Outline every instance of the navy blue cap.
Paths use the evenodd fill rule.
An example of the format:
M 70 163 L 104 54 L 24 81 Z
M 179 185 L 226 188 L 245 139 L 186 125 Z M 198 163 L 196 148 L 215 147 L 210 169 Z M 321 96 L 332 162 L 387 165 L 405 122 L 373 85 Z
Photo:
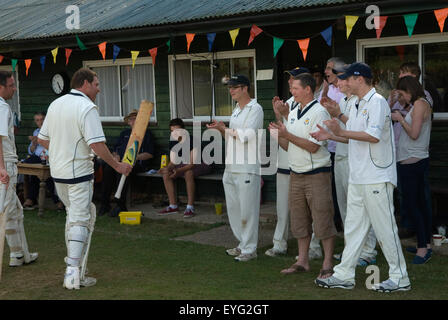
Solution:
M 367 64 L 361 62 L 357 62 L 352 64 L 351 64 L 345 72 L 344 74 L 338 76 L 338 78 L 344 80 L 351 76 L 362 76 L 366 78 L 373 78 L 372 74 L 371 69 Z
M 242 75 L 232 75 L 226 84 L 230 86 L 242 85 L 250 87 L 250 82 L 248 78 L 246 76 Z
M 300 74 L 305 73 L 310 73 L 309 69 L 304 67 L 297 67 L 291 70 L 284 71 L 284 72 L 289 74 L 294 77 Z

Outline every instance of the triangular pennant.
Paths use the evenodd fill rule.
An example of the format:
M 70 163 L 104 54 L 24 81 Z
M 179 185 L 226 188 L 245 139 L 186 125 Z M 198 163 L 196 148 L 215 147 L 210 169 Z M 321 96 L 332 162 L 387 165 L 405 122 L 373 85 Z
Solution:
M 404 59 L 405 51 L 405 47 L 401 45 L 400 46 L 396 46 L 395 48 L 400 59 L 400 61 L 402 61 L 403 63 Z
M 252 25 L 250 32 L 250 36 L 248 42 L 248 47 L 250 44 L 254 39 L 256 37 L 262 32 L 263 32 L 263 30 L 254 24 L 255 25 Z
M 113 48 L 113 61 L 114 63 L 121 49 L 118 46 L 114 45 Z
M 70 54 L 71 56 L 72 50 L 72 49 L 65 48 L 67 49 L 65 49 L 66 61 L 66 65 L 68 65 Z
M 77 43 L 79 47 L 81 50 L 85 50 L 87 49 L 83 43 L 79 38 L 77 34 L 76 37 Z
M 4 58 L 4 56 L 0 55 L 0 62 L 1 64 Z
M 168 53 L 171 49 L 171 42 L 169 39 L 166 43 L 166 44 L 168 48 Z
M 98 45 L 99 51 L 101 52 L 103 59 L 104 60 L 105 60 L 106 52 L 106 46 L 107 42 L 103 42 L 99 44 Z
M 186 34 L 187 46 L 187 52 L 189 52 L 191 42 L 192 42 L 195 36 L 195 34 L 193 33 L 188 33 Z
M 444 26 L 445 21 L 448 15 L 448 8 L 443 8 L 445 9 L 434 10 L 434 13 L 439 25 L 440 31 L 443 32 Z
M 376 16 L 374 17 L 375 23 L 375 25 L 379 25 L 379 27 L 380 28 L 376 29 L 376 35 L 377 39 L 379 39 L 381 35 L 382 31 L 385 26 L 388 16 Z M 376 20 L 379 19 L 379 24 L 377 24 Z
M 273 46 L 274 56 L 275 58 L 279 50 L 283 44 L 284 43 L 284 39 L 279 38 L 275 37 L 273 37 Z
M 346 35 L 347 39 L 348 39 L 354 26 L 358 20 L 359 16 L 345 16 L 346 28 Z
M 150 48 L 149 52 L 152 58 L 153 66 L 155 66 L 155 64 L 158 48 L 156 47 L 151 49 Z
M 51 51 L 51 52 L 53 56 L 53 59 L 55 65 L 56 63 L 56 59 L 58 51 L 58 47 L 56 47 L 56 48 Z
M 41 56 L 40 59 L 40 61 L 42 72 L 44 72 L 46 57 L 47 56 Z
M 213 42 L 214 42 L 216 35 L 216 33 L 208 33 L 207 35 L 208 45 L 209 51 L 212 51 Z
M 131 51 L 132 61 L 132 68 L 134 68 L 135 64 L 135 62 L 138 56 L 140 51 Z
M 413 13 L 415 14 L 411 14 L 403 15 L 407 29 L 409 37 L 411 37 L 416 23 L 418 17 L 418 13 Z
M 11 59 L 12 69 L 13 73 L 14 72 L 18 61 L 17 59 Z
M 238 29 L 229 30 L 229 32 L 232 42 L 233 48 L 235 45 L 236 37 L 238 36 L 240 28 L 236 28 Z
M 25 60 L 26 72 L 26 76 L 28 76 L 28 72 L 32 61 L 32 59 L 27 59 Z
M 297 40 L 300 49 L 301 49 L 304 61 L 306 61 L 306 58 L 309 44 L 310 38 L 306 38 L 308 39 Z
M 324 39 L 326 41 L 327 45 L 331 47 L 332 41 L 332 26 L 329 27 L 321 32 L 320 33 Z

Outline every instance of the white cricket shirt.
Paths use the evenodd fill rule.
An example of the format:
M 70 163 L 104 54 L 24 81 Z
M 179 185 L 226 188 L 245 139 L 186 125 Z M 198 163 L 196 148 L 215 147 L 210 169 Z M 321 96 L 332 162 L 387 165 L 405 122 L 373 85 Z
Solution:
M 356 104 L 358 99 L 357 96 L 352 95 L 348 98 L 349 97 L 345 97 L 340 100 L 339 105 L 342 114 L 343 114 L 347 117 L 349 117 L 351 108 L 355 108 L 355 104 Z M 348 158 L 348 143 L 337 142 L 336 147 L 335 158 L 340 160 Z M 342 129 L 346 129 L 346 126 L 343 122 L 339 120 L 340 125 Z
M 0 97 L 0 136 L 2 140 L 4 162 L 17 162 L 18 160 L 15 143 L 14 128 L 14 119 L 12 111 L 10 107 L 2 97 Z
M 279 145 L 278 152 L 278 166 L 277 164 L 279 171 L 280 171 L 286 174 L 287 173 L 286 171 L 290 172 L 289 171 L 289 167 L 288 152 L 285 150 Z M 289 112 L 299 107 L 299 103 L 294 101 L 294 97 L 292 97 L 286 101 L 289 107 Z M 288 123 L 287 119 L 283 118 L 283 122 L 286 127 L 287 121 Z

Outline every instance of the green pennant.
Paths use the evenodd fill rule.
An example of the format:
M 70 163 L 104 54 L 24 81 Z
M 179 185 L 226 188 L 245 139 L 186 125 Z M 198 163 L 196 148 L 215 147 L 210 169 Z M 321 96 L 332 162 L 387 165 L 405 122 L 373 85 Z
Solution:
M 11 59 L 12 69 L 13 73 L 15 70 L 16 66 L 18 62 L 18 60 L 16 59 Z
M 278 37 L 273 37 L 273 46 L 274 56 L 275 58 L 277 54 L 279 49 L 280 49 L 284 42 L 284 39 L 276 38 Z
M 411 37 L 416 23 L 418 17 L 418 13 L 413 13 L 415 14 L 411 14 L 403 15 L 407 29 L 409 37 Z
M 85 50 L 87 49 L 86 47 L 83 43 L 79 38 L 77 34 L 76 37 L 77 43 L 78 45 L 81 50 Z
M 166 43 L 166 44 L 168 47 L 168 52 L 170 52 L 171 48 L 171 43 L 169 39 Z

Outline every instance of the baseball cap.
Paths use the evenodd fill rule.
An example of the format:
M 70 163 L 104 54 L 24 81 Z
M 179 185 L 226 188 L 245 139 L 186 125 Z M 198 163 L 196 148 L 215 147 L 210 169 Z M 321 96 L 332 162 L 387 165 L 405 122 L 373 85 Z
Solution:
M 344 74 L 338 76 L 338 78 L 344 80 L 351 76 L 362 76 L 366 78 L 373 78 L 372 74 L 371 69 L 367 64 L 361 62 L 357 62 L 352 64 L 347 68 L 347 69 Z
M 287 70 L 283 72 L 290 74 L 288 75 L 290 75 L 294 77 L 300 74 L 305 73 L 310 73 L 309 69 L 304 67 L 297 67 L 291 70 Z
M 226 84 L 226 85 L 231 86 L 242 85 L 250 87 L 250 82 L 248 78 L 246 76 L 242 75 L 232 75 Z
M 350 65 L 349 64 L 345 64 L 342 66 L 333 68 L 332 71 L 335 74 L 341 73 L 345 73 L 348 69 Z

